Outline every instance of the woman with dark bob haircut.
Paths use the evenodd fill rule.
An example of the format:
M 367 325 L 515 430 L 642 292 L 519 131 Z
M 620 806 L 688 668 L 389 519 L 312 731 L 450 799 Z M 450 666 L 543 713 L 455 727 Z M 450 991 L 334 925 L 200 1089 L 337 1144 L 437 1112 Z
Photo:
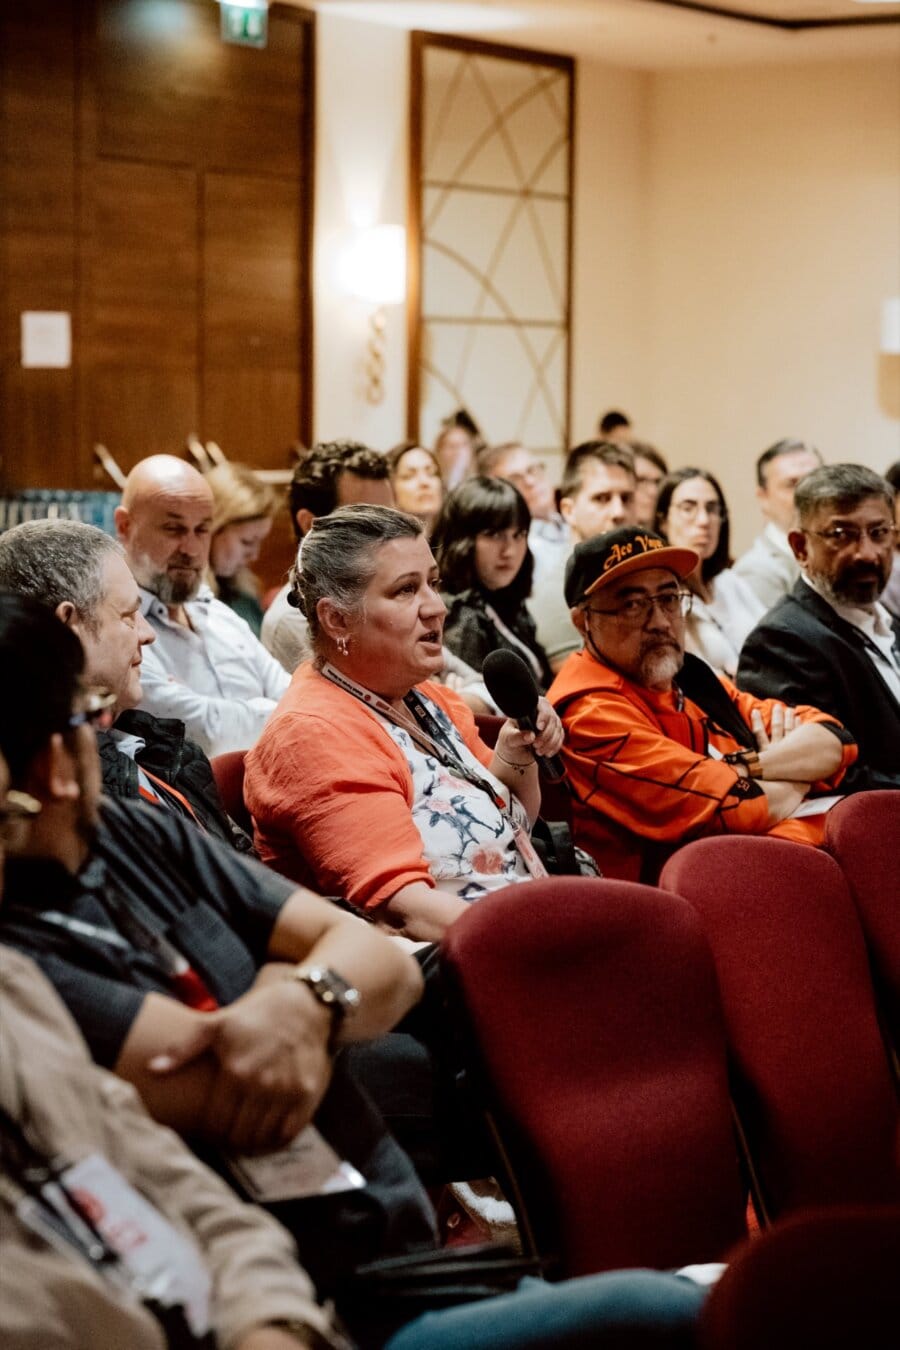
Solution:
M 706 660 L 717 672 L 733 678 L 736 672 L 740 650 L 747 636 L 765 612 L 765 607 L 743 579 L 734 573 L 730 565 L 730 535 L 728 514 L 723 492 L 716 478 L 706 470 L 688 467 L 671 472 L 662 482 L 657 502 L 656 527 L 673 546 L 691 549 L 699 555 L 699 564 L 686 582 L 694 597 L 685 632 L 686 649 Z
M 523 495 L 507 480 L 479 476 L 468 479 L 447 497 L 431 539 L 441 575 L 441 584 L 448 613 L 444 628 L 444 643 L 458 656 L 480 672 L 487 654 L 498 649 L 511 649 L 525 659 L 541 689 L 548 688 L 553 676 L 544 650 L 537 640 L 535 625 L 525 603 L 531 592 L 534 561 L 527 542 L 531 516 Z

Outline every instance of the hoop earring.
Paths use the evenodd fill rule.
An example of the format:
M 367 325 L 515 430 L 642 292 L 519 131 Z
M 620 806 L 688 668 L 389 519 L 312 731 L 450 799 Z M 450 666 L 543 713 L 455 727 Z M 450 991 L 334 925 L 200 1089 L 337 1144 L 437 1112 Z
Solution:
M 342 656 L 346 657 L 349 649 L 349 641 L 346 636 L 342 636 L 336 640 L 336 643 L 338 650 Z

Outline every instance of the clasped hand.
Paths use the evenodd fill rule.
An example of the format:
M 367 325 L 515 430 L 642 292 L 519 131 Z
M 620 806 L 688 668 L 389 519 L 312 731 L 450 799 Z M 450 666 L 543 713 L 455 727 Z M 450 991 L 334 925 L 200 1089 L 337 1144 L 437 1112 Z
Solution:
M 171 1074 L 205 1056 L 211 1061 L 212 1076 L 197 1132 L 240 1152 L 260 1152 L 282 1148 L 313 1118 L 332 1076 L 328 1040 L 331 1027 L 329 1014 L 300 982 L 284 979 L 250 991 L 228 1007 L 199 1017 L 188 1034 L 152 1060 L 149 1067 L 157 1074 Z

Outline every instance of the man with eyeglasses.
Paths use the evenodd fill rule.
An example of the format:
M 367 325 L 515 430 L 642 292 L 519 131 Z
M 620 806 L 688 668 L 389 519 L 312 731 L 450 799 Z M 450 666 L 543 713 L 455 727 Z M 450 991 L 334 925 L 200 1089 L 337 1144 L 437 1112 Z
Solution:
M 843 791 L 900 787 L 900 624 L 879 601 L 891 574 L 897 531 L 893 515 L 894 491 L 886 480 L 862 465 L 844 464 L 820 467 L 803 479 L 794 494 L 799 522 L 788 538 L 802 572 L 792 591 L 763 618 L 744 643 L 737 675 L 738 687 L 761 697 L 775 697 L 788 704 L 811 703 L 840 720 L 853 734 L 859 746 L 859 759 L 848 772 Z
M 245 852 L 252 852 L 252 841 L 224 810 L 208 758 L 198 745 L 186 737 L 184 723 L 174 718 L 157 718 L 138 708 L 142 697 L 141 675 L 144 649 L 156 640 L 155 632 L 141 613 L 141 595 L 119 544 L 97 527 L 78 521 L 43 519 L 19 524 L 0 536 L 0 590 L 29 597 L 47 606 L 80 640 L 85 657 L 84 683 L 110 690 L 110 707 L 97 731 L 104 791 L 111 796 L 151 802 L 155 807 L 191 819 L 199 828 Z
M 573 795 L 574 836 L 607 876 L 653 881 L 666 854 L 685 840 L 723 833 L 771 834 L 803 843 L 821 843 L 824 814 L 833 797 L 814 806 L 812 799 L 837 787 L 857 752 L 852 737 L 835 719 L 809 706 L 787 709 L 780 701 L 755 699 L 684 650 L 685 620 L 692 600 L 683 583 L 699 562 L 693 550 L 671 547 L 655 532 L 628 525 L 577 545 L 566 572 L 565 595 L 585 647 L 566 661 L 548 693 L 567 730 L 562 753 Z

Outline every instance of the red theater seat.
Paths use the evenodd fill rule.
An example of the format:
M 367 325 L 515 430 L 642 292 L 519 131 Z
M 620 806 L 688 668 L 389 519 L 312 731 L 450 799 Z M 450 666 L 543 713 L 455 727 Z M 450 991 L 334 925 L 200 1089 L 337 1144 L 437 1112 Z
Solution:
M 788 1218 L 741 1248 L 712 1292 L 700 1316 L 697 1340 L 701 1350 L 893 1350 L 900 1336 L 900 1210 L 893 1206 L 873 1208 L 827 1208 Z
M 843 800 L 826 817 L 825 846 L 839 864 L 850 886 L 870 952 L 895 1053 L 900 1049 L 900 791 L 885 790 L 855 794 Z
M 507 1164 L 507 1183 L 531 1251 L 559 1256 L 561 1272 L 568 1276 L 628 1266 L 673 1267 L 689 1262 L 717 1259 L 744 1231 L 744 1201 L 728 1098 L 724 1034 L 712 963 L 697 916 L 688 905 L 639 884 L 578 878 L 552 878 L 505 889 L 479 900 L 447 932 L 441 950 L 452 1010 L 462 1026 L 467 1055 Z
M 776 839 L 732 836 L 693 842 L 679 850 L 664 866 L 660 884 L 688 900 L 700 916 L 713 952 L 733 1065 L 733 1092 L 769 1217 L 808 1205 L 881 1202 L 900 1199 L 897 1164 L 900 1118 L 889 1063 L 879 1029 L 866 950 L 853 902 L 839 866 L 823 852 Z

